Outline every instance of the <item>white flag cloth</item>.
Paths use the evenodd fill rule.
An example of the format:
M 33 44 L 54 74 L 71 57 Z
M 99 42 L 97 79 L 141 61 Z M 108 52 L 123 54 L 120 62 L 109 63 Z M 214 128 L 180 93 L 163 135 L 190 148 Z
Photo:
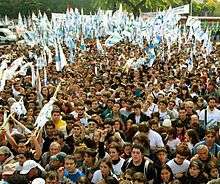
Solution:
M 24 105 L 23 98 L 23 96 L 18 102 L 14 102 L 11 107 L 10 110 L 11 113 L 17 113 L 19 116 L 23 114 L 24 116 L 27 112 L 27 111 Z
M 53 109 L 53 104 L 56 100 L 56 97 L 57 93 L 59 90 L 61 86 L 61 82 L 60 82 L 56 89 L 55 93 L 54 93 L 53 97 L 51 97 L 48 103 L 44 105 L 44 106 L 41 110 L 38 116 L 34 125 L 35 126 L 39 129 L 39 128 L 43 128 L 43 127 L 47 121 L 51 118 L 51 113 Z
M 109 39 L 108 37 L 106 41 L 105 40 L 105 45 L 108 47 L 110 47 L 114 45 L 122 40 L 122 38 L 118 32 L 114 32 L 110 37 L 109 35 Z

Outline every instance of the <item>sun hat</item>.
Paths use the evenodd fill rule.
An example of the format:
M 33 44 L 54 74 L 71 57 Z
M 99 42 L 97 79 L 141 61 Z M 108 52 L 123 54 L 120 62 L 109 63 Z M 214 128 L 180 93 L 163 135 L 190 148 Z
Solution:
M 31 184 L 45 184 L 45 180 L 42 178 L 35 178 L 32 182 Z
M 25 174 L 29 173 L 31 169 L 36 168 L 40 169 L 41 171 L 45 171 L 45 169 L 39 164 L 33 160 L 28 160 L 24 162 L 22 170 L 21 169 L 20 174 Z

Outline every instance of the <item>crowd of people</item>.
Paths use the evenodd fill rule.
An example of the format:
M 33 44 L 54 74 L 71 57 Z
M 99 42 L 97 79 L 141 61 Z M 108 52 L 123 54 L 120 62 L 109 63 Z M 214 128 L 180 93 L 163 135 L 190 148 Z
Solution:
M 165 55 L 158 54 L 152 67 L 142 66 L 138 68 L 131 68 L 126 61 L 131 58 L 137 59 L 145 56 L 144 51 L 137 46 L 125 41 L 108 48 L 104 48 L 105 53 L 101 54 L 97 51 L 96 40 L 86 40 L 86 51 L 78 50 L 75 56 L 74 63 L 65 66 L 62 72 L 57 72 L 54 62 L 46 66 L 47 78 L 46 82 L 44 70 L 40 70 L 41 84 L 33 88 L 31 70 L 28 69 L 26 76 L 17 75 L 11 80 L 7 80 L 4 89 L 0 93 L 0 103 L 1 107 L 0 118 L 1 126 L 5 120 L 5 112 L 10 111 L 11 105 L 22 97 L 28 113 L 20 116 L 13 114 L 0 130 L 0 183 L 9 184 L 102 184 L 193 184 L 219 183 L 220 149 L 219 129 L 220 115 L 220 46 L 213 42 L 213 50 L 210 55 L 206 56 L 202 43 L 197 42 L 194 54 L 192 70 L 188 70 L 187 60 L 192 43 L 187 41 L 179 51 L 177 44 L 171 47 L 170 57 L 166 53 L 168 47 L 164 47 Z M 15 44 L 0 48 L 0 56 L 6 56 L 11 62 L 21 56 L 28 62 L 35 62 L 29 52 L 36 53 L 39 57 L 42 48 L 36 46 L 32 48 L 22 45 Z M 51 117 L 40 132 L 36 134 L 34 124 L 43 106 L 48 103 L 60 81 L 61 81 L 61 88 L 58 93 L 52 110 Z M 64 52 L 68 59 L 68 50 L 64 48 Z M 56 51 L 52 50 L 53 57 Z M 5 57 L 0 57 L 2 62 Z

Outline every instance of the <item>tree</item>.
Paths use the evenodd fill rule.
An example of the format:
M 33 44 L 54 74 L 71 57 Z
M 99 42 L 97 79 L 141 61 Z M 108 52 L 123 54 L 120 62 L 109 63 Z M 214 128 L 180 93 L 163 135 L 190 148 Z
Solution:
M 122 4 L 123 8 L 127 10 L 128 12 L 132 12 L 134 15 L 135 16 L 139 16 L 140 14 L 140 12 L 145 12 L 154 11 L 163 10 L 169 7 L 170 6 L 174 6 L 174 7 L 180 4 L 181 2 L 181 0 L 104 0 L 106 1 L 100 0 L 94 0 L 95 7 L 97 8 L 106 9 L 110 9 L 114 11 L 118 9 L 120 4 Z

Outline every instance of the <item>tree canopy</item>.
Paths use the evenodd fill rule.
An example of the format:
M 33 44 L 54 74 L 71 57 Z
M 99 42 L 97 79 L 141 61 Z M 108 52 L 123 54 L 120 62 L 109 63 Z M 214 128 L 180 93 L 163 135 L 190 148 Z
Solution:
M 98 8 L 111 10 L 116 11 L 119 7 L 121 3 L 124 9 L 135 14 L 137 16 L 142 12 L 148 12 L 162 10 L 166 9 L 170 6 L 175 7 L 181 5 L 190 3 L 190 0 L 0 0 L 0 16 L 3 17 L 7 15 L 12 18 L 17 18 L 19 11 L 23 15 L 29 15 L 33 12 L 38 12 L 38 10 L 45 12 L 49 15 L 53 12 L 65 12 L 67 7 L 77 8 L 79 9 L 83 8 L 85 13 L 88 14 L 98 9 Z M 205 0 L 204 3 L 195 3 L 199 0 L 195 0 L 193 4 L 193 11 L 194 15 L 207 15 L 211 16 L 215 13 L 219 14 L 220 4 L 215 0 Z

